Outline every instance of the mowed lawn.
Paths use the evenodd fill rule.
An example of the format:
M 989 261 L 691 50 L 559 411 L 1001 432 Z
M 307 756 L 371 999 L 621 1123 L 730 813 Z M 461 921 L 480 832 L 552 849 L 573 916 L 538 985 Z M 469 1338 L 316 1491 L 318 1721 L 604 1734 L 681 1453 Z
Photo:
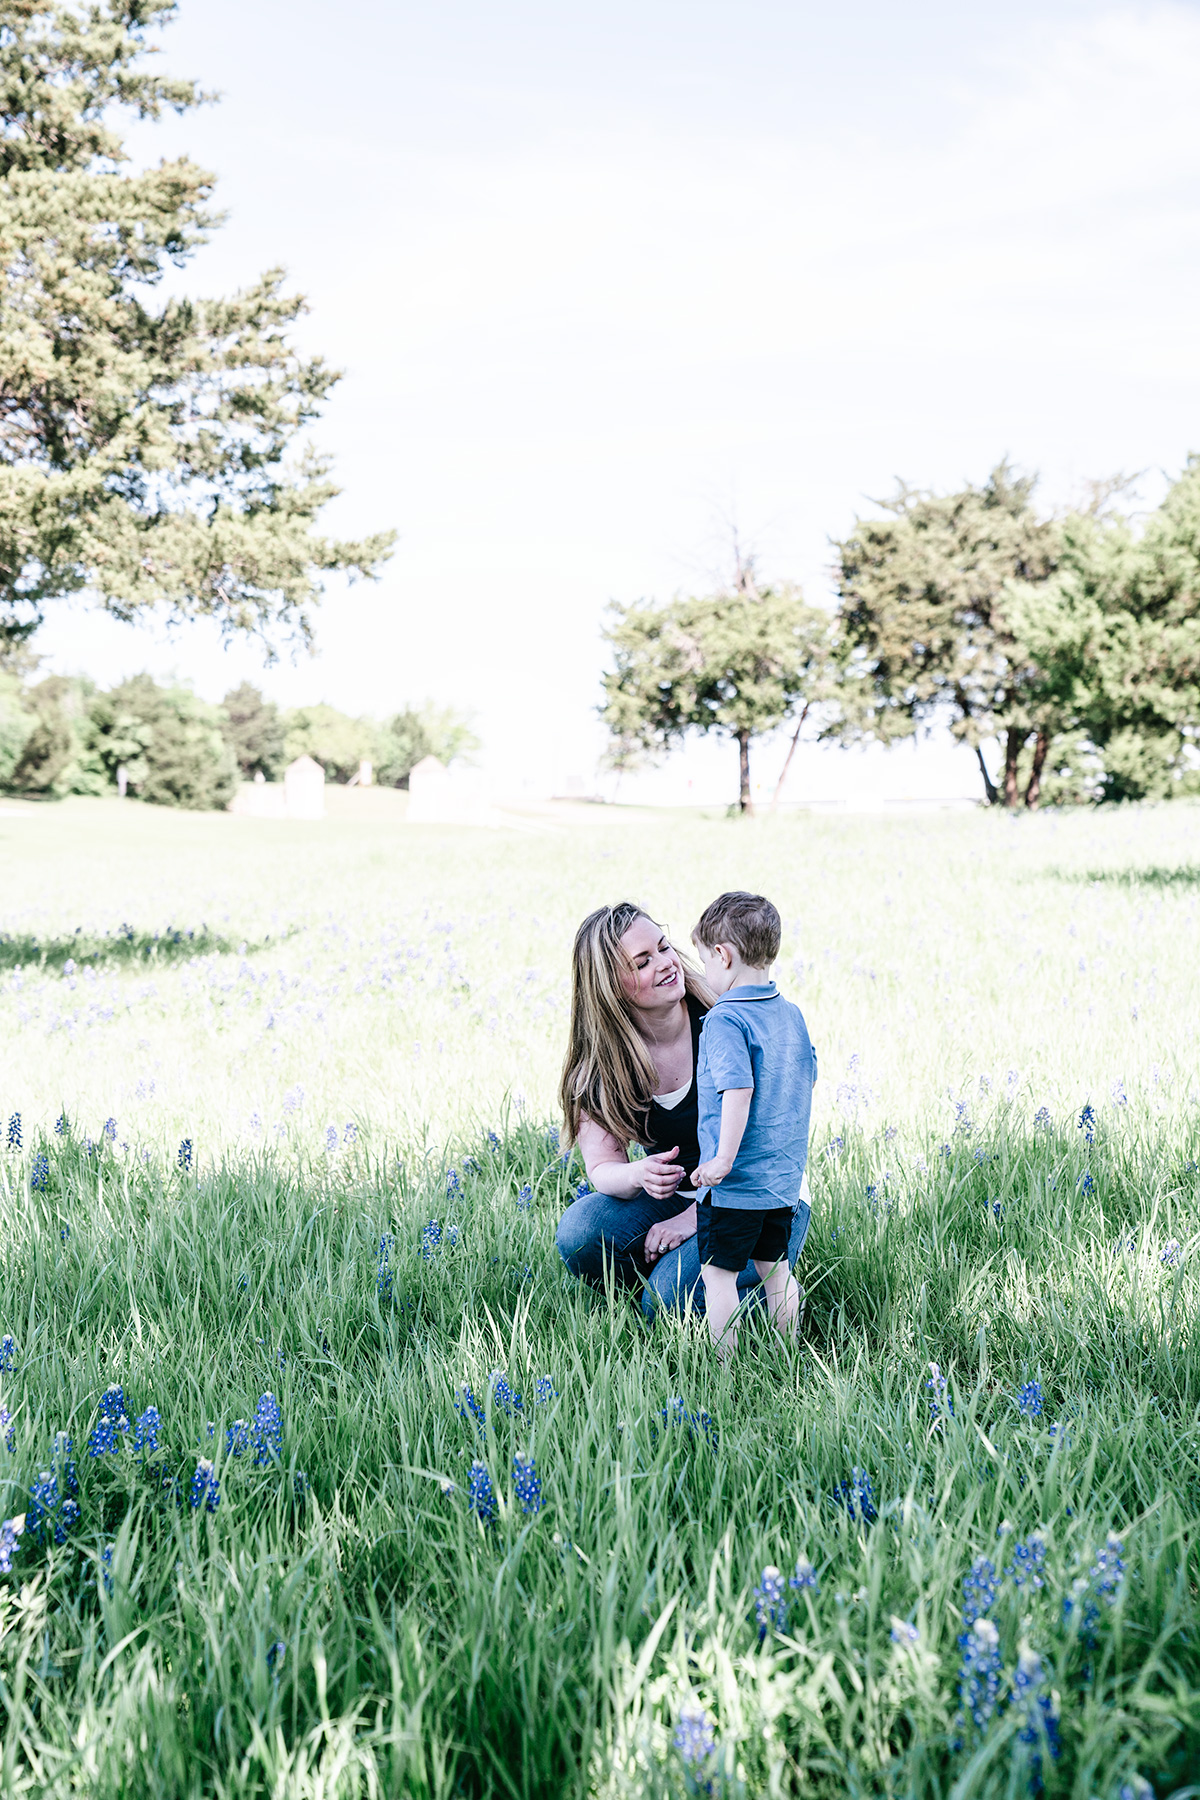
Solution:
M 0 802 L 0 1195 L 0 1474 L 1 1562 L 0 1701 L 5 1792 L 117 1795 L 862 1795 L 1171 1794 L 1200 1775 L 1198 1220 L 1200 1139 L 1200 809 L 1183 806 L 1010 820 L 977 814 L 737 819 L 579 809 L 496 832 L 406 827 L 397 809 L 303 826 L 78 800 L 44 807 Z M 567 1017 L 569 941 L 580 916 L 600 901 L 638 898 L 684 942 L 703 903 L 731 885 L 767 891 L 787 922 L 779 981 L 803 1007 L 820 1054 L 803 1347 L 791 1356 L 753 1326 L 723 1372 L 693 1319 L 645 1326 L 628 1296 L 581 1293 L 557 1264 L 553 1224 L 582 1177 L 556 1143 L 553 1095 Z

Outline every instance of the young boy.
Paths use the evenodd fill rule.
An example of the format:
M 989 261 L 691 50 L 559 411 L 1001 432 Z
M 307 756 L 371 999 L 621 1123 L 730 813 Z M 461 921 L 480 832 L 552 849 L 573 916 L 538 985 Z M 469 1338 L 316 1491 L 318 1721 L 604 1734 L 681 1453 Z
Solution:
M 781 996 L 769 973 L 781 945 L 781 922 L 776 908 L 762 896 L 730 891 L 707 906 L 692 935 L 709 985 L 719 999 L 703 1020 L 697 1066 L 701 1162 L 691 1179 L 698 1193 L 697 1235 L 710 1331 L 719 1355 L 727 1355 L 737 1341 L 728 1326 L 738 1304 L 737 1276 L 751 1257 L 765 1288 L 772 1321 L 786 1338 L 795 1335 L 800 1293 L 786 1261 L 789 1238 L 805 1169 L 816 1058 L 801 1010 Z

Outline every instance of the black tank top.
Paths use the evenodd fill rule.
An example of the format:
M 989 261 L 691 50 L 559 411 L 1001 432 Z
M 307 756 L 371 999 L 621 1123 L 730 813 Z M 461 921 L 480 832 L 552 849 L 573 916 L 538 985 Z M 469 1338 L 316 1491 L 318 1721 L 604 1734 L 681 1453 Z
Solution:
M 652 1099 L 647 1112 L 647 1154 L 660 1154 L 678 1146 L 678 1161 L 689 1177 L 700 1161 L 698 1138 L 698 1099 L 696 1069 L 701 1025 L 706 1010 L 692 994 L 686 994 L 686 1000 L 691 1024 L 692 1040 L 692 1079 L 687 1095 L 678 1105 L 670 1109 L 664 1108 Z

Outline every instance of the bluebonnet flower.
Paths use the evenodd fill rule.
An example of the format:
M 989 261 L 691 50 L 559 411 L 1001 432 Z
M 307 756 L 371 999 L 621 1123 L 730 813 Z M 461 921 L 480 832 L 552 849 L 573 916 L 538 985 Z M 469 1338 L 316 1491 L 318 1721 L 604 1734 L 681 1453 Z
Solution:
M 330 1124 L 327 1128 L 325 1134 L 325 1145 L 327 1153 L 332 1154 L 339 1148 L 339 1134 L 336 1125 Z
M 551 1379 L 547 1376 L 542 1376 L 535 1381 L 534 1395 L 535 1405 L 547 1404 L 558 1396 Z
M 834 1503 L 843 1506 L 851 1521 L 861 1521 L 866 1524 L 874 1523 L 878 1516 L 873 1486 L 869 1475 L 855 1466 L 849 1477 L 842 1480 L 833 1491 L 832 1498 Z
M 110 1117 L 105 1120 L 102 1130 L 104 1138 L 109 1142 L 115 1142 L 118 1132 L 118 1123 L 114 1117 Z
M 978 1620 L 990 1612 L 999 1591 L 1000 1583 L 994 1564 L 988 1558 L 978 1558 L 962 1581 L 962 1606 L 964 1625 L 969 1628 Z
M 1094 1142 L 1096 1117 L 1095 1110 L 1088 1102 L 1082 1109 L 1078 1123 L 1078 1128 L 1084 1132 L 1086 1142 L 1089 1146 Z
M 437 1219 L 430 1219 L 422 1230 L 419 1249 L 419 1253 L 424 1260 L 430 1260 L 441 1244 L 442 1238 L 442 1228 Z
M 1016 1396 L 1018 1409 L 1022 1416 L 1031 1419 L 1040 1417 L 1044 1410 L 1044 1394 L 1041 1385 L 1035 1380 L 1030 1380 L 1019 1388 Z
M 251 1426 L 249 1421 L 240 1418 L 235 1420 L 231 1426 L 226 1429 L 225 1438 L 226 1457 L 238 1457 L 249 1448 L 251 1435 Z
M 102 1550 L 100 1560 L 100 1574 L 105 1593 L 110 1597 L 114 1594 L 114 1584 L 111 1572 L 113 1553 L 113 1544 L 105 1544 Z
M 1017 1667 L 1013 1679 L 1013 1701 L 1023 1722 L 1017 1736 L 1022 1744 L 1032 1747 L 1031 1766 L 1035 1788 L 1040 1790 L 1042 1751 L 1047 1749 L 1052 1759 L 1057 1759 L 1061 1751 L 1058 1698 L 1048 1686 L 1041 1658 L 1024 1641 L 1019 1650 Z
M 67 1242 L 70 1236 L 70 1228 L 68 1224 L 63 1224 L 60 1230 L 60 1239 L 63 1244 Z
M 1095 1186 L 1094 1179 L 1090 1170 L 1085 1170 L 1080 1178 L 1079 1187 L 1079 1191 L 1083 1194 L 1087 1194 L 1092 1192 Z
M 7 1146 L 10 1151 L 19 1151 L 22 1146 L 22 1125 L 20 1112 L 16 1112 L 9 1118 L 7 1130 Z
M 448 1196 L 459 1193 L 461 1184 L 457 1168 L 452 1167 L 447 1170 L 446 1183 L 446 1192 Z
M 303 1107 L 304 1099 L 304 1089 L 297 1083 L 284 1096 L 282 1107 L 285 1118 L 289 1118 Z
M 544 1507 L 541 1485 L 533 1458 L 521 1452 L 514 1454 L 512 1468 L 514 1493 L 525 1515 L 536 1515 Z
M 286 1653 L 286 1647 L 282 1640 L 277 1640 L 269 1646 L 266 1652 L 266 1661 L 268 1669 L 277 1679 Z
M 969 1115 L 969 1103 L 965 1100 L 955 1101 L 956 1120 L 955 1131 L 964 1135 L 970 1135 L 973 1130 L 973 1123 Z
M 10 1453 L 15 1451 L 16 1445 L 16 1436 L 14 1416 L 5 1405 L 0 1404 L 0 1431 L 6 1448 Z
M 1004 1211 L 1002 1202 L 998 1200 L 994 1200 L 991 1204 L 991 1210 L 992 1214 L 998 1223 L 1002 1224 Z
M 530 1183 L 525 1183 L 519 1190 L 516 1201 L 517 1209 L 523 1211 L 530 1211 L 532 1204 L 532 1189 Z
M 507 1416 L 514 1416 L 523 1409 L 522 1395 L 513 1391 L 505 1374 L 500 1371 L 493 1371 L 489 1378 L 494 1403 L 498 1410 Z
M 1119 1079 L 1112 1084 L 1111 1095 L 1113 1105 L 1119 1107 L 1127 1105 L 1128 1101 L 1123 1082 Z
M 180 1143 L 177 1155 L 178 1168 L 185 1173 L 191 1170 L 193 1155 L 193 1145 L 191 1139 L 186 1138 Z
M 1050 1130 L 1052 1126 L 1051 1116 L 1047 1107 L 1043 1106 L 1035 1114 L 1033 1122 L 1034 1130 Z
M 483 1524 L 491 1524 L 496 1515 L 497 1504 L 489 1472 L 483 1462 L 477 1459 L 471 1463 L 468 1489 L 471 1508 Z
M 949 1395 L 947 1379 L 942 1375 L 938 1363 L 929 1362 L 930 1376 L 925 1385 L 929 1393 L 929 1410 L 934 1419 L 953 1415 L 953 1406 Z
M 53 1466 L 61 1476 L 64 1494 L 69 1498 L 78 1494 L 79 1488 L 76 1467 L 73 1454 L 73 1442 L 66 1432 L 60 1431 L 53 1437 L 51 1448 L 51 1460 Z
M 254 1136 L 260 1134 L 263 1128 L 263 1122 L 261 1114 L 256 1108 L 251 1114 L 249 1118 L 249 1127 Z
M 152 1404 L 138 1417 L 135 1423 L 132 1441 L 134 1452 L 143 1457 L 147 1454 L 153 1454 L 158 1447 L 161 1420 L 158 1408 Z
M 824 1155 L 830 1159 L 836 1159 L 841 1153 L 844 1147 L 844 1139 L 840 1136 L 835 1136 L 829 1140 L 824 1149 Z
M 1174 1267 L 1178 1263 L 1181 1252 L 1181 1245 L 1179 1240 L 1172 1238 L 1167 1241 L 1160 1254 L 1160 1262 L 1167 1267 Z
M 384 1233 L 380 1237 L 377 1277 L 378 1296 L 381 1302 L 391 1301 L 393 1290 L 393 1274 L 389 1265 L 390 1252 L 394 1242 L 392 1234 Z
M 689 1435 L 701 1435 L 716 1450 L 718 1438 L 717 1428 L 707 1411 L 696 1413 L 689 1411 L 682 1397 L 677 1395 L 671 1397 L 662 1410 L 662 1420 L 666 1427 L 685 1427 Z
M 88 1445 L 88 1456 L 93 1457 L 117 1452 L 120 1434 L 127 1432 L 129 1427 L 124 1394 L 120 1385 L 112 1384 L 101 1398 L 99 1420 L 90 1435 Z
M 715 1746 L 715 1732 L 713 1724 L 704 1709 L 690 1707 L 681 1710 L 674 1734 L 674 1745 L 686 1767 L 693 1771 L 711 1757 Z
M 983 1731 L 995 1711 L 999 1695 L 1002 1667 L 998 1630 L 990 1619 L 980 1617 L 960 1639 L 962 1655 L 959 1677 L 960 1704 L 978 1731 Z
M 794 1573 L 789 1579 L 789 1587 L 798 1590 L 810 1589 L 815 1592 L 819 1592 L 819 1581 L 814 1567 L 807 1557 L 800 1555 L 797 1559 Z
M 219 1506 L 220 1488 L 219 1481 L 214 1472 L 213 1463 L 208 1459 L 199 1459 L 192 1480 L 190 1490 L 190 1506 L 194 1512 L 203 1506 L 208 1512 L 214 1513 Z
M 1034 1531 L 1027 1540 L 1015 1542 L 1012 1551 L 1012 1561 L 1004 1571 L 1018 1589 L 1028 1584 L 1033 1590 L 1040 1590 L 1045 1584 L 1046 1544 L 1040 1533 Z
M 1125 1573 L 1124 1547 L 1121 1539 L 1116 1533 L 1109 1533 L 1104 1548 L 1098 1552 L 1090 1574 L 1092 1586 L 1097 1595 L 1111 1605 L 1116 1601 Z
M 920 1634 L 917 1626 L 892 1616 L 890 1636 L 893 1643 L 903 1647 L 914 1646 L 919 1642 Z
M 486 1411 L 476 1398 L 470 1386 L 464 1386 L 459 1392 L 455 1400 L 455 1409 L 463 1420 L 473 1422 L 482 1435 L 486 1430 Z
M 1095 1640 L 1095 1634 L 1100 1618 L 1100 1608 L 1090 1592 L 1090 1585 L 1086 1576 L 1078 1576 L 1072 1585 L 1071 1593 L 1062 1598 L 1062 1616 L 1064 1623 L 1068 1623 L 1074 1618 L 1078 1619 L 1080 1637 L 1085 1644 L 1092 1644 Z
M 547 1149 L 552 1153 L 558 1153 L 560 1142 L 560 1135 L 557 1127 L 550 1127 L 546 1134 L 546 1140 Z
M 1154 1800 L 1154 1791 L 1149 1782 L 1136 1773 L 1131 1779 L 1123 1784 L 1119 1791 L 1118 1800 Z
M 586 1176 L 579 1180 L 574 1190 L 574 1198 L 579 1199 L 585 1197 L 593 1191 L 589 1181 Z
M 480 1165 L 473 1157 L 469 1156 L 464 1159 L 463 1168 L 463 1174 L 466 1176 L 473 1176 L 480 1173 Z
M 459 1229 L 456 1225 L 448 1224 L 445 1230 L 445 1234 L 444 1241 L 447 1247 L 452 1249 L 457 1246 L 459 1239 Z
M 951 1145 L 947 1142 L 943 1142 L 939 1147 L 939 1152 L 945 1159 L 949 1159 L 952 1154 Z
M 18 1547 L 18 1540 L 25 1528 L 26 1521 L 25 1517 L 19 1516 L 5 1521 L 0 1526 L 0 1573 L 7 1574 L 11 1572 L 13 1557 Z
M 5 1334 L 0 1343 L 0 1372 L 8 1372 L 12 1370 L 17 1347 L 12 1334 Z
M 56 1518 L 60 1507 L 60 1494 L 58 1480 L 53 1470 L 43 1470 L 36 1478 L 30 1490 L 30 1500 L 25 1515 L 26 1529 L 41 1542 L 47 1524 Z
M 70 1129 L 69 1121 L 65 1112 L 60 1112 L 54 1127 L 55 1134 L 60 1137 L 64 1137 L 69 1135 Z
M 489 1129 L 486 1133 L 486 1139 L 488 1147 L 494 1151 L 499 1149 L 501 1144 L 501 1139 L 494 1129 Z
M 787 1628 L 788 1607 L 785 1588 L 785 1579 L 780 1569 L 770 1564 L 763 1569 L 760 1582 L 753 1591 L 760 1644 L 764 1641 L 770 1628 L 782 1632 Z
M 44 1192 L 48 1190 L 49 1184 L 49 1161 L 47 1153 L 43 1150 L 38 1153 L 34 1159 L 30 1172 L 30 1189 L 35 1192 Z
M 282 1414 L 278 1402 L 272 1393 L 266 1392 L 259 1398 L 251 1427 L 251 1438 L 254 1449 L 254 1466 L 263 1466 L 281 1458 L 283 1430 Z
M 349 1121 L 345 1123 L 343 1133 L 343 1143 L 348 1145 L 356 1142 L 358 1135 L 358 1128 L 355 1122 Z

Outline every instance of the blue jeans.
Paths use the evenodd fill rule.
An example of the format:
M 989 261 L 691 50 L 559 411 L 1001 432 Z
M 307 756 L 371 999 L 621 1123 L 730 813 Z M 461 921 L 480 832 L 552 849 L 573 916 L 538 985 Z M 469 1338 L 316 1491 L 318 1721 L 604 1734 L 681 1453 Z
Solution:
M 606 1263 L 620 1285 L 632 1287 L 644 1284 L 641 1305 L 645 1317 L 651 1321 L 660 1307 L 682 1311 L 689 1302 L 698 1315 L 705 1311 L 705 1295 L 695 1234 L 648 1266 L 643 1256 L 644 1239 L 651 1226 L 674 1216 L 681 1210 L 677 1195 L 658 1202 L 642 1191 L 626 1201 L 593 1192 L 573 1202 L 561 1217 L 556 1236 L 557 1248 L 570 1273 L 602 1286 Z M 789 1267 L 797 1262 L 809 1229 L 810 1207 L 802 1200 L 797 1207 L 788 1249 Z M 752 1261 L 738 1277 L 738 1289 L 743 1297 L 760 1283 Z

